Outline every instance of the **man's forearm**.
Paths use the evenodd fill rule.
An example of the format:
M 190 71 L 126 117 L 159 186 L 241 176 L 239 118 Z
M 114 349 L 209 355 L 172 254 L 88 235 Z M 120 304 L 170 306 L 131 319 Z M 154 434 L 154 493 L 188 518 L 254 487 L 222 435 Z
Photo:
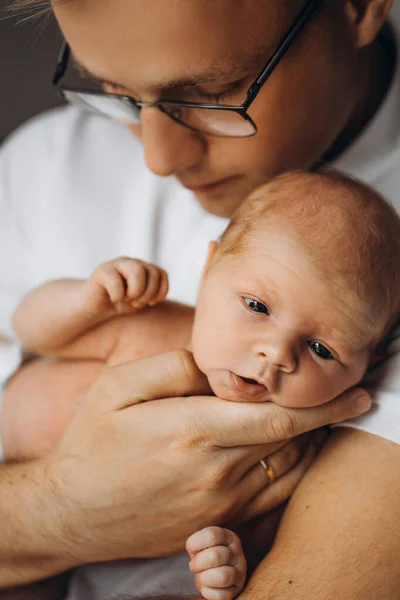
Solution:
M 76 566 L 69 547 L 68 528 L 63 516 L 63 505 L 57 490 L 57 481 L 49 475 L 46 463 L 41 461 L 22 464 L 0 464 L 0 589 L 15 586 L 45 578 Z
M 331 439 L 296 491 L 283 518 L 273 549 L 257 569 L 239 600 L 320 600 L 339 598 L 343 600 L 399 600 L 400 568 L 398 564 L 400 549 L 400 529 L 398 517 L 398 505 L 400 494 L 400 447 L 385 440 L 353 430 L 335 430 Z

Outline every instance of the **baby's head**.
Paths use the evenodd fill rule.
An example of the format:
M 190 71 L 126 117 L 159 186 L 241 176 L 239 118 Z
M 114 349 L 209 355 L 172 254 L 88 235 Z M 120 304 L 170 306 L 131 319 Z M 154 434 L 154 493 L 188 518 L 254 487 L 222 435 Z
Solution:
M 200 369 L 206 374 L 215 393 L 222 399 L 244 401 L 272 401 L 288 407 L 305 407 L 325 403 L 359 382 L 367 369 L 382 353 L 390 332 L 398 321 L 400 313 L 400 219 L 383 198 L 365 185 L 333 172 L 293 172 L 278 177 L 254 192 L 239 208 L 219 243 L 212 242 L 198 299 L 193 336 L 193 352 Z

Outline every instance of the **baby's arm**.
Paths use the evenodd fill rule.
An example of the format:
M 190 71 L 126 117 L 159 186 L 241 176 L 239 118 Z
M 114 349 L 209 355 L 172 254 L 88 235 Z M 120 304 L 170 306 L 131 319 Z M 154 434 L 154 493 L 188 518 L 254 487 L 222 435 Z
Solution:
M 97 348 L 93 348 L 89 355 L 84 352 L 80 355 L 78 340 L 94 327 L 118 315 L 135 312 L 148 305 L 153 305 L 164 299 L 168 291 L 168 281 L 166 273 L 158 267 L 135 259 L 119 258 L 99 266 L 87 280 L 59 280 L 48 283 L 31 292 L 20 304 L 13 317 L 13 326 L 23 345 L 36 353 L 51 356 L 71 358 L 103 358 L 104 350 L 98 355 Z M 71 353 L 73 343 L 74 354 Z
M 186 547 L 191 559 L 189 566 L 192 572 L 196 574 L 196 586 L 202 597 L 208 600 L 233 600 L 243 589 L 246 579 L 246 562 L 239 537 L 232 531 L 219 527 L 214 526 L 206 528 L 195 533 L 187 540 Z
M 71 354 L 75 356 L 75 360 L 57 360 L 42 358 L 28 362 L 11 378 L 4 393 L 1 428 L 5 454 L 8 460 L 16 460 L 31 459 L 45 455 L 57 444 L 80 402 L 85 397 L 87 390 L 93 382 L 107 367 L 105 361 L 110 366 L 179 348 L 186 347 L 190 338 L 194 312 L 193 308 L 176 303 L 165 301 L 150 309 L 145 309 L 134 315 L 121 315 L 93 328 L 69 346 Z M 101 352 L 110 344 L 114 340 L 112 351 L 102 360 L 79 360 L 78 354 Z

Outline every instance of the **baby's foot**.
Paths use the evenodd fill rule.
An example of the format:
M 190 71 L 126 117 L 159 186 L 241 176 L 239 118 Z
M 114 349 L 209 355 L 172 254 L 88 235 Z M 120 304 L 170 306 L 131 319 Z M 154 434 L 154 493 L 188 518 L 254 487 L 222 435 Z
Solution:
M 232 531 L 216 526 L 212 526 L 196 532 L 187 540 L 186 549 L 190 556 L 190 569 L 195 574 L 196 586 L 200 594 L 207 600 L 233 600 L 243 589 L 246 577 L 246 562 L 239 537 Z

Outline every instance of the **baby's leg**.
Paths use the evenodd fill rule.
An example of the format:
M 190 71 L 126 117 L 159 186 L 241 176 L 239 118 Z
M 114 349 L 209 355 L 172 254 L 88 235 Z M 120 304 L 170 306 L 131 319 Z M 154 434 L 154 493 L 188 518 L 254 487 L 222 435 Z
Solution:
M 238 596 L 243 589 L 246 579 L 246 561 L 239 537 L 232 531 L 220 527 L 212 526 L 195 533 L 187 540 L 186 547 L 191 559 L 189 567 L 196 576 L 196 586 L 198 590 L 206 600 L 232 600 Z
M 97 361 L 73 361 L 46 359 L 34 359 L 23 366 L 12 378 L 8 384 L 4 394 L 1 423 L 4 452 L 7 460 L 24 460 L 40 457 L 50 452 L 60 439 L 77 407 L 92 383 L 100 374 L 105 367 L 104 363 Z

